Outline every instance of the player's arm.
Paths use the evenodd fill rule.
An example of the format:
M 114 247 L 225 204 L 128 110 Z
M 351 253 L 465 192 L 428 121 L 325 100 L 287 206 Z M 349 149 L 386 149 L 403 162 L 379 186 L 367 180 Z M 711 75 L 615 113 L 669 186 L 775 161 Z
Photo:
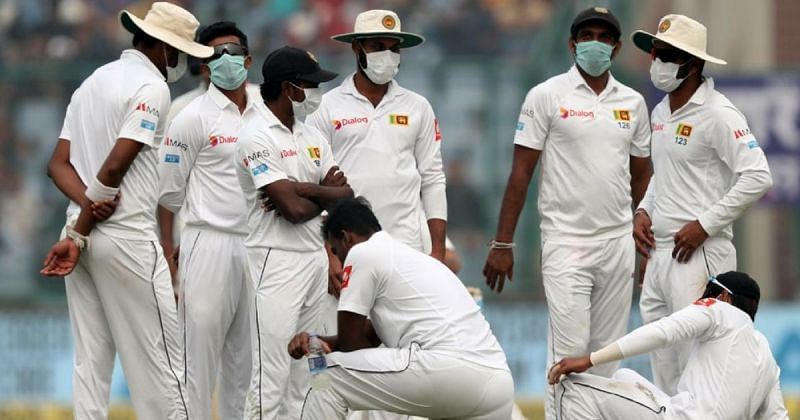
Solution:
M 785 407 L 784 400 L 780 387 L 780 383 L 778 378 L 776 378 L 774 385 L 764 400 L 759 407 L 754 416 L 754 420 L 788 420 L 789 418 L 787 410 Z
M 562 375 L 582 372 L 593 366 L 617 361 L 633 357 L 682 342 L 702 337 L 713 328 L 714 322 L 709 307 L 718 302 L 714 299 L 703 299 L 669 316 L 638 328 L 609 345 L 586 356 L 563 359 L 552 366 L 548 374 L 548 379 L 551 384 L 557 383 Z
M 630 159 L 631 185 L 631 195 L 634 208 L 638 208 L 639 204 L 646 194 L 647 189 L 652 173 L 650 158 L 648 157 L 639 157 L 631 156 Z
M 640 97 L 640 99 L 634 111 L 635 125 L 630 151 L 631 195 L 634 209 L 638 207 L 646 192 L 652 173 L 650 157 L 651 139 L 651 129 L 649 116 L 644 99 Z
M 446 180 L 441 157 L 441 133 L 438 126 L 438 122 L 430 105 L 426 102 L 426 107 L 422 117 L 420 129 L 415 145 L 414 153 L 417 169 L 421 178 L 420 198 L 426 217 L 431 239 L 431 256 L 444 262 L 445 252 L 445 242 L 447 218 Z
M 338 322 L 339 327 L 346 326 L 345 333 L 341 332 L 337 335 L 318 337 L 327 345 L 326 352 L 338 351 L 349 352 L 367 348 L 374 348 L 380 346 L 381 341 L 375 332 L 371 322 L 368 318 L 362 315 L 344 311 L 338 312 Z M 295 359 L 299 359 L 310 353 L 309 344 L 310 335 L 306 332 L 300 332 L 289 342 L 288 351 L 291 357 Z
M 337 201 L 346 198 L 352 198 L 354 195 L 353 190 L 348 185 L 340 186 L 328 186 L 311 183 L 295 183 L 295 190 L 298 195 L 313 201 L 322 209 L 328 209 Z

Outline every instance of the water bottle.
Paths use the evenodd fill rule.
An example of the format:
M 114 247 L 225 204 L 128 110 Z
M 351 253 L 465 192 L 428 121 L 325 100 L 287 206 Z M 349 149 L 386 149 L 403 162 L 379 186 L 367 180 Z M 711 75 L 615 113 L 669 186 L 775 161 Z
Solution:
M 327 371 L 327 363 L 325 357 L 325 353 L 321 341 L 318 336 L 312 335 L 309 339 L 309 352 L 308 359 L 309 369 L 311 377 L 310 382 L 311 388 L 315 390 L 322 390 L 328 388 L 330 384 L 330 377 Z

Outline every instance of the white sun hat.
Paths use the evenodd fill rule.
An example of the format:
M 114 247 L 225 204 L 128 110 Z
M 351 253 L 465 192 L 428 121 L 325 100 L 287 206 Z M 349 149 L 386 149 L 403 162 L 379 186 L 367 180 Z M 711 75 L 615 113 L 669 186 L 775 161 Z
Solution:
M 200 58 L 206 58 L 212 56 L 214 52 L 214 48 L 194 42 L 195 34 L 199 24 L 198 20 L 188 11 L 174 4 L 167 2 L 155 2 L 143 20 L 124 9 L 120 14 L 121 23 L 129 32 L 134 33 L 140 30 L 152 37 L 164 42 L 188 55 Z
M 707 28 L 702 24 L 684 15 L 671 14 L 663 17 L 659 23 L 657 34 L 652 34 L 642 30 L 635 31 L 632 35 L 632 40 L 637 47 L 648 53 L 651 52 L 653 40 L 657 39 L 688 53 L 705 61 L 723 65 L 728 63 L 720 58 L 712 56 L 707 53 Z
M 411 33 L 402 32 L 400 20 L 395 12 L 387 10 L 370 10 L 360 13 L 356 18 L 353 32 L 332 36 L 331 39 L 343 42 L 350 43 L 355 39 L 361 38 L 380 37 L 387 37 L 399 39 L 401 41 L 399 48 L 406 48 L 416 46 L 422 44 L 425 40 L 423 36 Z

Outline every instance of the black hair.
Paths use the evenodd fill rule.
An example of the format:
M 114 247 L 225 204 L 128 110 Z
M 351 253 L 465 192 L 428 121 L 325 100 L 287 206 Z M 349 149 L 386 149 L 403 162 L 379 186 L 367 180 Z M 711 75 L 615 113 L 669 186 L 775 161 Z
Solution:
M 731 300 L 731 304 L 744 312 L 754 321 L 758 309 L 759 301 L 752 298 L 734 294 L 729 294 Z M 714 298 L 723 293 L 723 288 L 716 284 L 709 282 L 701 298 Z
M 341 237 L 344 231 L 348 231 L 361 236 L 367 236 L 382 230 L 379 222 L 374 214 L 368 201 L 362 197 L 344 199 L 337 201 L 328 213 L 327 219 L 322 226 L 322 231 L 323 239 L 326 240 L 330 237 Z
M 265 80 L 260 86 L 260 93 L 263 100 L 268 101 L 273 101 L 279 98 L 282 91 L 282 84 L 283 80 Z
M 197 35 L 197 42 L 206 45 L 214 39 L 219 37 L 232 35 L 239 38 L 240 43 L 245 50 L 249 50 L 247 36 L 238 28 L 234 22 L 226 21 L 220 21 L 207 26 L 200 30 Z
M 147 34 L 141 30 L 136 30 L 133 35 L 132 44 L 135 47 L 150 48 L 156 45 L 160 41 L 157 39 Z

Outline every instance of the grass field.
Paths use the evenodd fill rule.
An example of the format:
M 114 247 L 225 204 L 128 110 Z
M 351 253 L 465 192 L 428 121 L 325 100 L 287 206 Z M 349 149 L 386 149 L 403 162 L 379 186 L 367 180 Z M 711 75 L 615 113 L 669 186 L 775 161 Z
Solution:
M 30 405 L 18 404 L 20 405 L 10 405 L 0 406 L 0 420 L 67 420 L 72 419 L 72 413 L 69 407 L 53 405 L 49 405 L 38 407 L 33 407 Z M 518 400 L 517 402 L 528 420 L 544 420 L 543 407 L 542 401 L 538 400 Z M 109 420 L 136 420 L 133 410 L 128 406 L 115 406 L 111 408 L 109 415 Z M 800 397 L 794 398 L 786 398 L 786 406 L 789 412 L 789 418 L 800 418 Z

